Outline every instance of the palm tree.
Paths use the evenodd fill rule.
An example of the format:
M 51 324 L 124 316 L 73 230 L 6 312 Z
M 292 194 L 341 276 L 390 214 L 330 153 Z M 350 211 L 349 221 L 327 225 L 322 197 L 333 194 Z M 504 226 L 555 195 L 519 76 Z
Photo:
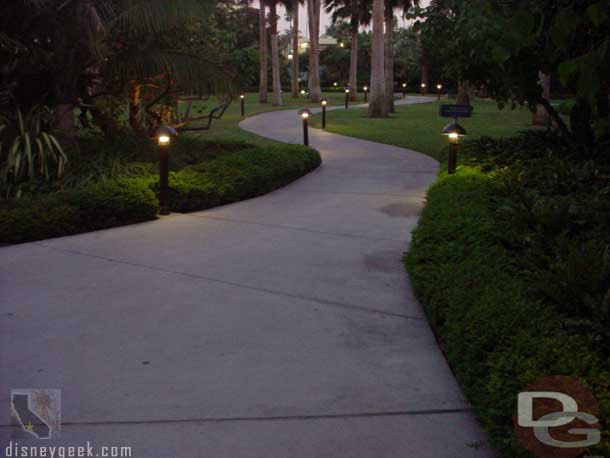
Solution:
M 267 62 L 267 42 L 266 19 L 265 0 L 259 0 L 259 76 L 259 103 L 268 103 L 268 86 L 267 73 L 268 69 Z
M 395 111 L 394 100 L 394 67 L 393 44 L 394 10 L 398 8 L 402 9 L 404 14 L 413 6 L 419 6 L 419 0 L 385 0 L 385 11 L 384 15 L 385 27 L 384 58 L 385 72 L 385 101 L 388 112 L 392 113 Z
M 277 10 L 278 0 L 268 0 L 270 10 L 269 19 L 270 29 L 271 51 L 272 82 L 273 92 L 273 97 L 272 106 L 281 106 L 282 104 L 281 82 L 280 77 L 278 40 L 278 36 L 277 19 L 278 21 Z
M 358 66 L 357 62 L 358 54 L 358 34 L 359 26 L 368 24 L 370 21 L 370 2 L 367 0 L 325 0 L 325 9 L 327 13 L 332 13 L 331 19 L 334 25 L 338 19 L 345 19 L 349 20 L 351 40 L 349 80 L 349 85 L 351 89 L 350 98 L 353 102 L 357 100 L 357 70 Z
M 533 112 L 533 117 L 532 119 L 533 125 L 538 126 L 550 127 L 551 123 L 551 119 L 546 109 L 542 104 L 537 104 Z M 551 75 L 540 70 L 538 74 L 539 78 L 539 84 L 542 90 L 542 97 L 547 100 L 550 100 L 551 86 Z
M 321 99 L 319 62 L 319 31 L 321 4 L 321 0 L 307 0 L 308 25 L 309 35 L 309 60 L 308 81 L 309 97 L 312 102 L 319 102 Z
M 293 98 L 299 98 L 299 3 L 302 3 L 302 0 L 290 0 L 286 5 L 287 11 L 290 15 L 292 23 L 292 40 L 291 51 L 292 55 L 291 70 L 291 92 Z
M 369 110 L 368 112 L 370 117 L 388 117 L 387 105 L 385 102 L 385 77 L 384 54 L 384 0 L 373 0 L 372 19 L 371 67 Z

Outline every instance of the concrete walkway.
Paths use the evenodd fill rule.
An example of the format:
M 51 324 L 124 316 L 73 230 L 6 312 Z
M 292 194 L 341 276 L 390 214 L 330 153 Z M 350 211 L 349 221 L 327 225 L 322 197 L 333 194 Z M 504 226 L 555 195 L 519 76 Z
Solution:
M 283 189 L 249 201 L 192 214 L 175 214 L 153 222 L 0 249 L 0 407 L 0 445 L 4 445 L 18 429 L 9 426 L 9 391 L 15 388 L 60 388 L 62 392 L 62 438 L 52 443 L 68 445 L 133 446 L 133 457 L 152 458 L 462 458 L 491 456 L 481 432 L 435 341 L 400 263 L 424 201 L 425 192 L 437 173 L 436 161 L 411 151 L 313 130 L 310 143 L 321 151 L 324 162 L 319 169 Z M 282 141 L 301 143 L 302 130 L 295 110 L 263 114 L 245 120 L 240 126 L 249 131 Z

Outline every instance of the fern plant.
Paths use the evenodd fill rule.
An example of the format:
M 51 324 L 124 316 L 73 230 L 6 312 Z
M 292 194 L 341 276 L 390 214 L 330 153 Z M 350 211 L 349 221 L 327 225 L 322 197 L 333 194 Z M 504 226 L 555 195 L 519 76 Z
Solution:
M 57 139 L 50 133 L 46 131 L 45 126 L 51 118 L 51 112 L 48 107 L 36 106 L 24 115 L 20 109 L 16 109 L 14 118 L 0 117 L 0 190 L 5 198 L 19 197 L 21 185 L 26 182 L 34 179 L 41 178 L 47 181 L 53 181 L 61 178 L 64 172 L 68 158 Z

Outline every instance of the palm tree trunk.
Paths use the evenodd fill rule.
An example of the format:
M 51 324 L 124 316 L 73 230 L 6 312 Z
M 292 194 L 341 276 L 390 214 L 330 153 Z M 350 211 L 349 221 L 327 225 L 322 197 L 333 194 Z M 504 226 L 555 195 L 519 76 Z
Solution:
M 259 78 L 260 82 L 259 91 L 259 99 L 260 103 L 267 103 L 268 99 L 267 50 L 266 14 L 264 0 L 259 0 L 259 61 L 260 71 Z
M 469 81 L 465 80 L 458 80 L 458 90 L 456 104 L 470 105 L 470 85 Z
M 384 14 L 385 24 L 384 58 L 385 72 L 385 97 L 386 109 L 388 113 L 395 113 L 394 98 L 394 73 L 393 50 L 393 21 L 394 17 L 392 8 L 386 5 Z
M 384 0 L 373 0 L 372 26 L 371 65 L 371 83 L 369 105 L 369 117 L 387 117 L 387 106 L 385 102 L 385 78 L 384 55 Z
M 291 89 L 293 98 L 299 98 L 299 1 L 295 0 L 293 7 L 293 21 L 292 52 L 293 56 L 292 63 L 292 68 Z
M 548 112 L 542 104 L 537 104 L 532 119 L 533 125 L 538 126 L 543 126 L 549 128 L 551 127 L 551 119 Z M 538 75 L 539 75 L 539 83 L 542 88 L 542 97 L 547 100 L 550 100 L 551 84 L 551 78 L 550 74 L 544 73 L 541 70 Z
M 357 75 L 358 47 L 358 21 L 352 24 L 351 40 L 350 63 L 349 83 L 350 89 L 350 101 L 357 101 L 358 88 Z
M 309 46 L 309 62 L 308 79 L 309 97 L 312 102 L 319 102 L 321 98 L 319 67 L 319 29 L 321 2 L 320 0 L 307 0 L 308 23 L 310 39 Z
M 272 106 L 281 106 L 282 104 L 281 84 L 279 62 L 278 38 L 277 21 L 277 12 L 276 10 L 277 4 L 275 0 L 271 0 L 270 5 L 270 28 L 271 50 L 272 83 L 273 89 L 273 97 Z
M 135 82 L 131 82 L 129 89 L 129 122 L 130 126 L 134 131 L 139 132 L 142 128 L 140 120 L 141 102 L 141 86 Z

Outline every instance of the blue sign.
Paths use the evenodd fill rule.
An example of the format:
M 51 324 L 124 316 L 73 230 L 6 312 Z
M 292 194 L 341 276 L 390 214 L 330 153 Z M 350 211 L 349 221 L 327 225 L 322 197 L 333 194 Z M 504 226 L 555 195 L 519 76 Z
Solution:
M 445 104 L 440 106 L 439 113 L 440 117 L 457 118 L 466 118 L 472 116 L 473 107 L 470 105 Z

